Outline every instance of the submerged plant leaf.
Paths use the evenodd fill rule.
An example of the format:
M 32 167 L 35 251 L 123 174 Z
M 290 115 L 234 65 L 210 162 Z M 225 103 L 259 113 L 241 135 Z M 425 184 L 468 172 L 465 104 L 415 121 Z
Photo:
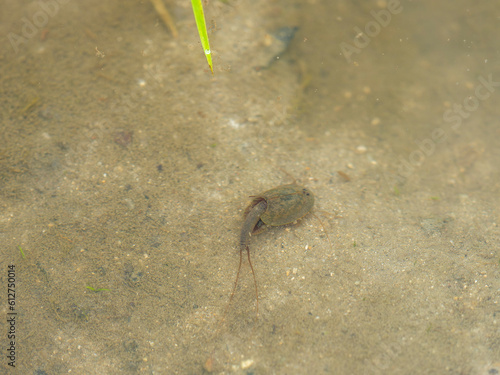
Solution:
M 206 26 L 203 8 L 201 0 L 191 0 L 194 14 L 202 46 L 209 66 L 213 75 L 213 68 L 211 54 Z

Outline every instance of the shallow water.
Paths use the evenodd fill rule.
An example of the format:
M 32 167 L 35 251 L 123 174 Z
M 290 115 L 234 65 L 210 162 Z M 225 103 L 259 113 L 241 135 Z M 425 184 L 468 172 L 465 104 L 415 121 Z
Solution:
M 500 184 L 500 82 L 497 2 L 445 1 L 438 2 L 384 1 L 211 1 L 206 9 L 215 66 L 215 77 L 208 72 L 188 2 L 168 2 L 179 30 L 179 38 L 173 39 L 148 2 L 51 1 L 44 7 L 38 2 L 3 1 L 0 19 L 0 98 L 0 229 L 1 281 L 6 289 L 8 264 L 16 267 L 16 365 L 20 373 L 55 374 L 199 374 L 212 352 L 215 374 L 497 374 L 500 370 L 499 296 Z M 248 265 L 244 263 L 238 289 L 224 322 L 220 324 L 236 276 L 239 234 L 248 197 L 294 179 L 316 194 L 315 216 L 307 216 L 297 224 L 273 229 L 252 238 L 250 248 L 259 288 L 259 317 L 255 321 L 255 293 Z M 285 26 L 299 28 L 290 44 L 277 45 L 273 32 Z M 2 346 L 7 345 L 7 302 L 2 302 Z M 4 355 L 0 366 L 10 368 Z

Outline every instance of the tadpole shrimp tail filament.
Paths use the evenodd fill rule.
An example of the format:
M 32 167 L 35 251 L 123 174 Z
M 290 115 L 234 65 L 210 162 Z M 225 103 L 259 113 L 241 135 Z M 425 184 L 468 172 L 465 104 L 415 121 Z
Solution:
M 234 298 L 235 293 L 239 280 L 243 258 L 243 249 L 240 249 L 240 256 L 238 270 L 230 297 L 221 319 L 219 322 L 218 327 L 216 331 L 216 335 L 218 334 L 230 308 L 232 302 Z M 248 259 L 253 278 L 255 287 L 256 299 L 256 320 L 258 317 L 258 307 L 259 303 L 257 282 L 256 277 L 250 256 L 250 251 L 248 245 L 245 244 L 245 248 L 247 253 L 247 259 Z
M 247 255 L 249 263 L 254 281 L 256 297 L 256 320 L 258 317 L 258 310 L 259 304 L 258 289 L 257 284 L 256 277 L 250 257 L 250 251 L 248 245 L 246 245 Z M 240 267 L 241 265 L 241 258 L 240 260 Z M 240 253 L 240 258 L 241 256 L 241 251 Z
M 234 298 L 235 293 L 239 280 L 243 258 L 243 249 L 240 249 L 240 256 L 238 269 L 237 273 L 233 287 L 228 303 L 224 312 L 222 318 L 219 323 L 219 328 L 218 326 L 217 332 L 219 331 L 223 322 L 224 322 L 232 302 Z M 244 245 L 247 253 L 247 258 L 249 263 L 253 278 L 254 282 L 256 297 L 256 320 L 258 317 L 258 311 L 259 303 L 258 290 L 255 272 L 251 260 L 250 255 L 250 251 L 248 245 Z

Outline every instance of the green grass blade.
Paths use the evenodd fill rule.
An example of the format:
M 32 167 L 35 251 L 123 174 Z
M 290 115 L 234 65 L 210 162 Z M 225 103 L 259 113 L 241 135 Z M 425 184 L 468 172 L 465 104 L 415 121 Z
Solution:
M 213 68 L 211 54 L 207 32 L 205 20 L 204 13 L 202 5 L 201 0 L 191 0 L 194 14 L 202 46 L 209 66 L 213 75 Z

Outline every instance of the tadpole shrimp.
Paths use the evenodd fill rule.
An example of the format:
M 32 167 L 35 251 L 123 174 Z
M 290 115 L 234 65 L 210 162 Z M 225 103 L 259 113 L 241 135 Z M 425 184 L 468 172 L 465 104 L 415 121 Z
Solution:
M 246 250 L 247 257 L 254 281 L 256 297 L 256 316 L 258 316 L 258 290 L 256 278 L 250 255 L 249 242 L 251 237 L 264 231 L 270 227 L 282 226 L 293 223 L 310 213 L 314 205 L 314 194 L 308 189 L 295 183 L 276 187 L 255 196 L 251 196 L 253 199 L 245 211 L 245 219 L 241 229 L 239 243 L 239 264 L 233 288 L 226 308 L 219 325 L 220 326 L 224 320 L 233 299 L 238 284 L 243 258 L 243 254 Z M 203 367 L 209 372 L 213 371 L 213 351 Z

